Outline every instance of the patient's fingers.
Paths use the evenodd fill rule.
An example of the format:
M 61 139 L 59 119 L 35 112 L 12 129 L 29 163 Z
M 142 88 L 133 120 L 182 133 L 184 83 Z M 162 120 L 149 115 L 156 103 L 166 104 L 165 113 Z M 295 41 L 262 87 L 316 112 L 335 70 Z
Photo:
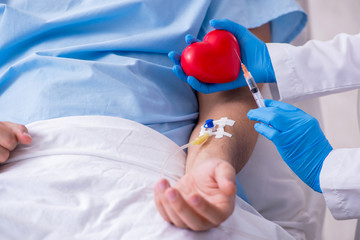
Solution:
M 232 166 L 228 163 L 224 161 L 223 161 L 215 167 L 215 178 L 222 193 L 229 197 L 234 196 L 235 196 L 236 192 L 236 173 L 234 167 Z
M 0 146 L 0 163 L 4 163 L 9 157 L 10 153 L 10 151 Z
M 25 144 L 27 144 L 31 143 L 32 139 L 28 133 L 28 131 L 25 126 L 13 123 L 7 122 L 0 122 L 0 145 L 10 151 L 14 150 L 17 145 L 18 142 Z
M 180 228 L 187 228 L 187 226 L 181 219 L 171 206 L 171 202 L 172 202 L 174 198 L 177 198 L 178 194 L 173 188 L 169 188 L 166 190 L 161 195 L 161 201 L 163 205 L 163 207 L 166 213 L 169 218 L 171 223 Z
M 29 135 L 28 130 L 24 125 L 17 124 L 9 122 L 4 122 L 4 124 L 10 128 L 15 135 L 18 142 L 22 144 L 30 144 L 32 141 L 32 137 Z
M 173 224 L 178 227 L 182 228 L 186 228 L 187 227 L 185 224 L 177 215 L 173 210 L 169 204 L 168 199 L 165 193 L 168 188 L 169 190 L 170 186 L 170 185 L 166 179 L 161 179 L 155 188 L 155 200 L 157 208 L 164 219 L 168 222 Z
M 193 195 L 188 200 L 191 205 L 192 208 L 196 210 L 197 213 L 206 219 L 214 225 L 212 226 L 218 226 L 230 216 L 233 210 L 233 206 L 234 204 L 229 203 L 225 205 L 232 206 L 228 208 L 230 209 L 224 208 L 226 209 L 221 209 L 213 205 L 200 196 L 198 195 Z
M 6 161 L 9 157 L 10 153 L 10 151 L 14 150 L 19 142 L 23 144 L 29 144 L 33 141 L 31 137 L 28 133 L 28 131 L 26 127 L 22 125 L 9 122 L 0 122 L 0 163 L 2 163 Z
M 165 193 L 164 192 L 169 186 L 169 185 L 167 181 L 168 180 L 162 179 L 155 185 L 154 190 L 154 198 L 156 206 L 159 212 L 164 219 L 165 221 L 170 222 L 170 219 L 167 214 L 165 210 L 161 201 L 161 195 Z
M 202 217 L 191 207 L 189 205 L 183 198 L 179 192 L 175 189 L 171 188 L 166 191 L 166 194 L 169 201 L 169 205 L 173 210 L 176 215 L 187 225 L 187 227 L 195 231 L 202 231 L 207 230 L 215 226 L 216 225 Z
M 17 139 L 12 129 L 8 127 L 5 123 L 1 122 L 0 123 L 0 146 L 10 151 L 11 151 L 16 147 L 17 143 Z

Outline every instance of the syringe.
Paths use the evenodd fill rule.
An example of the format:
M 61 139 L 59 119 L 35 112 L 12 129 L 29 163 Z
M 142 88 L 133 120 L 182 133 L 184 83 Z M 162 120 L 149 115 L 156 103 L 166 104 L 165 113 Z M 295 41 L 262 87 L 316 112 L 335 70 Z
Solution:
M 236 50 L 234 49 L 237 56 L 238 56 L 241 66 L 242 69 L 244 73 L 244 77 L 251 92 L 259 108 L 261 107 L 265 107 L 265 105 L 264 100 L 260 91 L 256 84 L 256 83 L 250 72 L 249 72 L 245 66 L 242 62 Z

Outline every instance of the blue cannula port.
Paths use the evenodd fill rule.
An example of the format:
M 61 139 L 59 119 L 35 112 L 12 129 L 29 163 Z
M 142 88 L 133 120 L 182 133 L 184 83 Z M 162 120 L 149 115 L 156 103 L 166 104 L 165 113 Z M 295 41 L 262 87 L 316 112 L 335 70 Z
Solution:
M 205 128 L 213 128 L 214 126 L 213 119 L 210 119 L 206 120 L 206 121 L 204 125 Z

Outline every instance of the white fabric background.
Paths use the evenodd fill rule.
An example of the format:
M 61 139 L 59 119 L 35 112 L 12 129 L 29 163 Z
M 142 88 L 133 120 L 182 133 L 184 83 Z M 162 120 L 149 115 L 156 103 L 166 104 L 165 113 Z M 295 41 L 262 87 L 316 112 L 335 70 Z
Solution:
M 12 154 L 8 163 L 0 168 L 0 206 L 7 206 L 0 208 L 0 227 L 1 239 L 118 239 L 202 239 L 206 240 L 231 239 L 294 239 L 283 229 L 261 216 L 249 205 L 238 197 L 233 215 L 219 227 L 205 232 L 196 232 L 177 228 L 165 222 L 157 211 L 153 198 L 153 187 L 160 178 L 162 162 L 179 148 L 176 144 L 156 131 L 132 121 L 111 117 L 84 116 L 55 119 L 37 122 L 28 125 L 29 132 L 33 137 L 33 144 L 25 146 L 19 146 Z M 171 158 L 166 168 L 167 175 L 173 183 L 184 173 L 184 153 L 182 152 Z

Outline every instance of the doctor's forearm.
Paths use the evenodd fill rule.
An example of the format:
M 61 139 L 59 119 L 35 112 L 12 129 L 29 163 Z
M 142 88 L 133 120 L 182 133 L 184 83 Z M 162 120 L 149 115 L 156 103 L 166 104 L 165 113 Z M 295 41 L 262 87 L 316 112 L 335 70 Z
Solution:
M 272 43 L 267 45 L 274 70 L 280 97 L 281 100 L 293 101 L 299 101 L 353 89 L 360 87 L 360 54 L 356 50 L 360 44 L 360 34 L 352 36 L 344 34 L 340 34 L 330 41 L 323 42 L 314 40 L 310 41 L 303 46 L 296 47 L 288 44 L 284 44 Z
M 320 185 L 327 205 L 334 218 L 338 220 L 360 218 L 360 208 L 359 204 L 360 194 L 359 188 L 360 184 L 360 148 L 348 148 L 346 149 L 334 149 L 326 158 L 322 167 L 320 175 Z

